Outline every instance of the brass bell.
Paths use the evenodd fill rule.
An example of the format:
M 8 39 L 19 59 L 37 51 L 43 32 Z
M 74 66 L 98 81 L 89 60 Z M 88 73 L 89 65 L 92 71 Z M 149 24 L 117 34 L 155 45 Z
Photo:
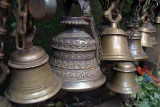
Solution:
M 106 79 L 106 78 L 102 73 L 96 59 L 96 44 L 94 39 L 88 34 L 84 31 L 83 26 L 88 25 L 89 25 L 89 22 L 80 17 L 64 17 L 61 23 L 66 25 L 67 26 L 67 30 L 66 31 L 61 33 L 52 39 L 53 43 L 52 47 L 53 49 L 53 57 L 51 61 L 52 68 L 61 78 L 63 82 L 62 89 L 62 90 L 70 92 L 80 92 L 89 91 L 97 88 L 103 85 Z
M 153 44 L 151 42 L 151 32 L 152 34 L 151 30 L 147 28 L 147 24 L 149 20 L 149 17 L 147 15 L 147 13 L 141 18 L 143 23 L 142 27 L 138 27 L 140 28 L 138 29 L 142 36 L 141 43 L 142 47 L 153 47 Z
M 160 29 L 159 31 L 160 27 L 160 16 L 158 16 L 160 15 L 156 16 L 155 20 L 156 26 L 156 32 L 155 37 L 157 41 L 160 41 Z M 160 44 L 159 42 L 158 42 L 157 43 L 159 46 Z
M 133 63 L 129 62 L 118 62 L 115 66 L 114 68 L 113 66 L 113 75 L 109 83 L 107 83 L 107 87 L 111 90 L 115 92 L 125 94 L 129 94 L 136 93 L 140 91 L 140 88 L 137 83 L 135 79 L 135 73 L 136 69 Z
M 60 89 L 62 85 L 61 79 L 53 73 L 48 62 L 49 58 L 49 57 L 46 53 L 41 47 L 37 46 L 33 46 L 32 43 L 29 43 L 32 41 L 33 37 L 29 36 L 30 37 L 26 38 L 26 41 L 29 40 L 29 42 L 27 42 L 26 47 L 28 47 L 23 50 L 16 50 L 13 54 L 12 52 L 11 58 L 8 63 L 8 64 L 12 69 L 12 75 L 10 83 L 8 87 L 5 92 L 5 97 L 9 100 L 16 103 L 25 104 L 30 104 L 40 102 L 48 99 L 55 95 Z
M 141 45 L 141 39 L 142 37 L 140 33 L 137 29 L 139 26 L 138 24 L 135 25 L 135 23 L 130 23 L 127 25 L 128 29 L 126 32 L 129 36 L 130 34 L 129 41 L 130 51 L 134 58 L 139 61 L 142 60 L 144 60 L 148 58 L 148 57 L 144 51 Z M 135 30 L 133 27 L 135 26 Z M 134 35 L 131 34 L 132 32 L 133 34 Z
M 122 30 L 118 28 L 118 23 L 122 18 L 120 14 L 114 19 L 112 17 L 112 10 L 115 8 L 115 4 L 112 3 L 112 5 L 109 9 L 109 10 L 105 12 L 105 17 L 108 18 L 108 19 L 111 23 L 111 27 L 107 29 L 106 29 L 102 32 L 101 37 L 102 51 L 101 60 L 108 61 L 133 61 L 135 60 L 129 50 L 128 37 L 128 35 Z
M 0 96 L 0 107 L 12 107 L 11 103 L 8 102 L 5 98 Z
M 155 39 L 156 29 L 156 27 L 152 24 L 151 19 L 146 25 L 146 26 L 151 32 L 151 43 L 152 45 L 156 45 L 157 43 Z

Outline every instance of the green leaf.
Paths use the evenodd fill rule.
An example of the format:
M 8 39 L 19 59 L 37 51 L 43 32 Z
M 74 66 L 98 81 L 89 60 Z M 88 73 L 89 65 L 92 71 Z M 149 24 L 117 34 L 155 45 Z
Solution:
M 138 107 L 151 107 L 148 102 L 148 100 L 143 100 L 141 103 L 136 105 Z
M 16 22 L 14 22 L 10 25 L 14 28 L 16 26 Z
M 154 92 L 154 98 L 158 98 L 156 99 L 160 98 L 160 94 L 159 94 L 156 92 Z

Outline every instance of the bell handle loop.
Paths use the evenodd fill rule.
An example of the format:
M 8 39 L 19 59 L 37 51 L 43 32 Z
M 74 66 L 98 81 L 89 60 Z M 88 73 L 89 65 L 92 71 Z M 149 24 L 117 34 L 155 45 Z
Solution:
M 150 18 L 147 12 L 141 17 L 141 19 L 143 23 L 143 24 L 147 24 L 149 22 L 149 18 Z
M 21 36 L 17 35 L 15 36 L 16 44 L 16 48 L 19 50 L 24 50 L 25 48 L 25 35 L 19 35 Z M 23 45 L 20 45 L 21 44 Z
M 115 2 L 112 2 L 112 4 L 110 8 L 106 11 L 105 12 L 104 14 L 107 19 L 112 23 L 118 23 L 122 20 L 122 16 L 121 16 L 116 8 L 116 6 Z M 112 12 L 113 10 L 117 10 L 116 11 L 118 15 L 114 18 L 113 17 Z
M 9 69 L 6 65 L 5 66 L 3 62 L 0 62 L 0 67 L 1 71 L 0 72 L 3 72 L 1 73 L 0 74 L 0 84 L 3 83 L 8 73 L 9 75 L 10 71 Z
M 36 26 L 33 26 L 33 28 L 31 32 L 30 31 L 27 38 L 26 36 L 25 42 L 26 46 L 25 49 L 29 49 L 29 48 L 33 47 L 33 43 L 32 43 L 35 36 L 35 34 L 37 30 Z

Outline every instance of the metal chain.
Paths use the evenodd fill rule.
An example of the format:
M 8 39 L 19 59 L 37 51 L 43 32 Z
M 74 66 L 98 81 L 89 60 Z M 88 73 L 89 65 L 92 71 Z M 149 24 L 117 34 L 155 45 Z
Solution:
M 19 50 L 24 50 L 25 48 L 25 35 L 27 32 L 27 24 L 28 10 L 28 0 L 18 0 L 17 3 L 18 1 L 17 14 L 17 33 L 18 34 L 14 35 L 16 40 L 16 48 Z
M 139 0 L 138 5 L 136 7 L 136 12 L 134 18 L 134 24 L 132 28 L 130 33 L 131 37 L 131 41 L 132 41 L 132 37 L 133 37 L 135 32 L 136 26 L 137 25 L 139 21 L 139 17 L 140 13 L 139 13 L 142 7 L 141 4 L 143 1 L 144 0 Z

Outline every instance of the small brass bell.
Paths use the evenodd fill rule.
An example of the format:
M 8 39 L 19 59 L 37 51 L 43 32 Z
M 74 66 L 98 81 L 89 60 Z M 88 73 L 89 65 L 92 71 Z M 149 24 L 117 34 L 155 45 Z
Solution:
M 142 60 L 144 60 L 148 58 L 148 57 L 144 51 L 141 45 L 141 39 L 142 37 L 140 33 L 140 32 L 136 29 L 140 26 L 136 24 L 136 25 L 133 24 L 135 23 L 130 23 L 127 25 L 128 29 L 126 32 L 129 36 L 130 35 L 129 39 L 130 51 L 134 58 L 139 61 Z M 135 29 L 133 29 L 133 28 L 135 25 Z M 134 35 L 131 34 L 132 32 L 133 34 Z
M 12 107 L 11 103 L 6 100 L 5 98 L 0 96 L 0 107 Z
M 151 43 L 152 45 L 156 45 L 157 43 L 155 39 L 156 29 L 156 27 L 152 24 L 151 19 L 146 25 L 146 26 L 151 32 Z
M 80 92 L 89 91 L 97 88 L 103 85 L 106 79 L 104 75 L 102 73 L 96 59 L 96 47 L 95 40 L 88 34 L 84 31 L 83 26 L 88 25 L 89 25 L 89 22 L 80 17 L 64 17 L 61 23 L 66 25 L 67 26 L 67 30 L 66 31 L 61 33 L 52 39 L 53 41 L 53 46 L 52 44 L 53 52 L 53 57 L 51 61 L 52 68 L 61 78 L 63 82 L 62 89 L 63 90 L 70 92 Z
M 153 44 L 151 42 L 151 33 L 152 33 L 150 29 L 147 28 L 146 24 L 148 23 L 149 19 L 146 13 L 141 19 L 142 19 L 143 23 L 142 27 L 138 27 L 140 28 L 138 29 L 142 36 L 141 43 L 142 47 L 153 47 Z
M 113 2 L 112 5 L 109 9 L 109 10 L 105 12 L 106 19 L 107 17 L 111 23 L 111 27 L 104 30 L 101 35 L 102 51 L 102 53 L 101 60 L 108 61 L 133 61 L 135 60 L 129 50 L 128 39 L 128 35 L 122 30 L 117 27 L 118 25 L 118 23 L 122 18 L 120 14 L 114 19 L 112 17 L 112 11 L 115 7 L 115 5 Z
M 48 63 L 49 57 L 46 53 L 41 47 L 37 46 L 33 46 L 31 42 L 33 38 L 34 37 L 28 36 L 30 37 L 26 38 L 26 41 L 29 40 L 26 45 L 27 48 L 23 50 L 17 50 L 11 55 L 11 59 L 9 60 L 8 64 L 12 69 L 12 75 L 10 83 L 8 87 L 5 92 L 5 97 L 9 100 L 16 103 L 25 104 L 30 104 L 40 102 L 48 99 L 55 95 L 60 89 L 62 85 L 61 79 L 53 73 Z
M 160 29 L 159 31 L 160 27 L 160 16 L 156 16 L 155 20 L 156 26 L 156 32 L 155 37 L 158 42 L 156 43 L 159 45 L 160 45 L 159 40 L 160 42 Z
M 107 87 L 111 90 L 115 92 L 125 94 L 129 94 L 136 93 L 140 91 L 140 88 L 137 83 L 135 79 L 135 73 L 136 69 L 133 63 L 129 62 L 118 62 L 114 68 L 113 66 L 113 75 L 109 83 L 107 83 Z

